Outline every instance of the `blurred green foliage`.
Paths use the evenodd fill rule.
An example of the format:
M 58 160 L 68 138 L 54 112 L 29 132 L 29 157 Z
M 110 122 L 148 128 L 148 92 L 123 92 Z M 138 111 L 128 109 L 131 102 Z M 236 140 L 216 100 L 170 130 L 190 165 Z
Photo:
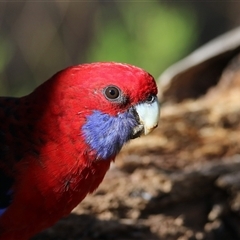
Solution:
M 110 19 L 105 11 L 101 12 L 96 20 L 97 24 L 95 35 L 95 39 L 90 47 L 88 61 L 115 61 L 131 63 L 141 67 L 149 71 L 156 77 L 166 68 L 174 62 L 184 56 L 189 50 L 197 38 L 196 30 L 197 28 L 196 20 L 190 8 L 179 7 L 177 8 L 164 5 L 157 2 L 137 2 L 139 3 L 120 4 L 115 18 Z
M 13 45 L 12 47 L 9 40 L 4 37 L 0 35 L 0 75 L 2 72 L 3 74 L 6 67 L 10 61 L 13 55 Z M 0 92 L 6 92 L 6 89 L 4 84 L 3 81 L 2 82 L 0 78 L 0 87 L 1 91 Z
M 191 8 L 184 4 L 179 6 L 155 1 L 135 2 L 112 1 L 68 2 L 55 1 L 51 2 L 37 2 L 28 1 L 9 4 L 5 2 L 0 3 L 0 95 L 10 95 L 19 96 L 24 95 L 58 71 L 68 66 L 85 62 L 110 61 L 126 62 L 144 68 L 157 78 L 164 69 L 188 53 L 197 39 L 197 21 Z
M 11 60 L 13 51 L 12 47 L 10 43 L 7 39 L 2 36 L 0 36 L 0 51 L 1 55 L 0 60 L 0 72 L 2 72 L 7 65 L 10 60 Z

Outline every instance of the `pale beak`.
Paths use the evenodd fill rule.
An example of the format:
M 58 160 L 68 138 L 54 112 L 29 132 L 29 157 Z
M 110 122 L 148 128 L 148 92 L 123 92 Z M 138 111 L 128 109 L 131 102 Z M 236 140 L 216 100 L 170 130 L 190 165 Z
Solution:
M 160 105 L 157 96 L 154 96 L 152 101 L 146 101 L 139 104 L 134 107 L 139 118 L 139 121 L 140 125 L 136 127 L 136 132 L 140 130 L 137 130 L 142 127 L 142 134 L 143 132 L 146 136 L 148 134 L 155 129 L 158 125 L 158 123 L 160 115 Z

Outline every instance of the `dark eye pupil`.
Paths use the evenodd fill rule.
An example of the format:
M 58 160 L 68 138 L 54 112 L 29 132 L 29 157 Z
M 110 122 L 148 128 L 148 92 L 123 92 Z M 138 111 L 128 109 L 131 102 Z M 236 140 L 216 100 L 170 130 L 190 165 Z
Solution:
M 116 92 L 115 89 L 110 89 L 109 91 L 109 95 L 114 96 L 118 94 Z
M 148 96 L 147 101 L 148 102 L 152 103 L 154 100 L 155 99 L 153 95 L 149 95 L 151 96 Z
M 115 87 L 107 87 L 105 91 L 105 94 L 108 99 L 115 99 L 119 97 L 120 93 L 119 89 Z

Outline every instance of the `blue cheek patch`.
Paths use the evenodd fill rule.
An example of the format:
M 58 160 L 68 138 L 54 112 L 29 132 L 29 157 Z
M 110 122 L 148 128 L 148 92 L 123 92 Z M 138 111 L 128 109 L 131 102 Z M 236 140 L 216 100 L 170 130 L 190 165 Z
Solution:
M 138 124 L 132 112 L 128 111 L 123 113 L 121 113 L 116 116 L 111 116 L 107 114 L 103 113 L 99 111 L 93 111 L 93 113 L 87 117 L 86 123 L 82 126 L 82 131 L 86 141 L 90 146 L 92 150 L 93 150 L 97 153 L 97 157 L 103 159 L 108 159 L 115 156 L 120 150 L 125 143 L 131 138 L 132 132 L 134 127 L 138 125 Z

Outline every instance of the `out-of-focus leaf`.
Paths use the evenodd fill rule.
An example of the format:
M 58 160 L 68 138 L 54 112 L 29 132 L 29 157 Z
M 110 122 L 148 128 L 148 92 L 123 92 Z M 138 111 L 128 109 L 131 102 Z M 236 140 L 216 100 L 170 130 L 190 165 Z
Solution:
M 134 64 L 144 68 L 155 75 L 159 75 L 166 67 L 182 57 L 197 38 L 196 34 L 194 35 L 196 24 L 195 18 L 189 9 L 181 8 L 171 8 L 155 2 L 145 3 L 119 4 L 119 10 L 121 18 L 117 18 L 111 21 L 103 15 L 97 20 L 101 22 L 96 32 L 96 38 L 94 38 L 89 54 L 89 61 L 115 61 L 126 62 Z

